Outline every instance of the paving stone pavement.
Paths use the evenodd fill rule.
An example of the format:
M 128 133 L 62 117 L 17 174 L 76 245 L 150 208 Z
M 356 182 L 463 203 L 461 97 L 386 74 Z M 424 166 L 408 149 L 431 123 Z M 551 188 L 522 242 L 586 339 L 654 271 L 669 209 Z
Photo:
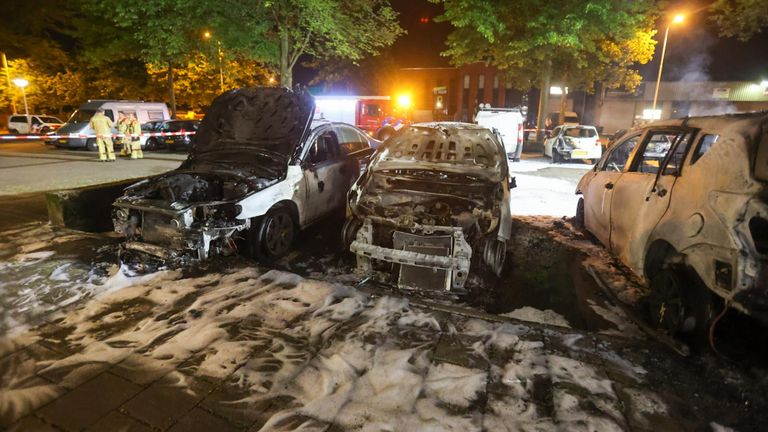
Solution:
M 652 342 L 506 319 L 499 323 L 412 305 L 405 299 L 367 295 L 349 288 L 304 280 L 292 274 L 248 268 L 190 278 L 176 276 L 131 286 L 60 312 L 27 334 L 0 344 L 0 429 L 14 431 L 150 431 L 284 431 L 297 429 L 319 431 L 358 430 L 361 423 L 376 426 L 383 416 L 409 415 L 399 430 L 450 425 L 458 430 L 578 429 L 650 431 L 703 430 L 713 419 L 741 430 L 758 430 L 765 418 L 758 405 L 748 407 L 749 393 L 733 395 L 740 378 L 704 363 L 677 358 Z M 718 382 L 725 392 L 713 390 L 712 385 Z M 467 396 L 461 392 L 468 388 L 478 389 Z

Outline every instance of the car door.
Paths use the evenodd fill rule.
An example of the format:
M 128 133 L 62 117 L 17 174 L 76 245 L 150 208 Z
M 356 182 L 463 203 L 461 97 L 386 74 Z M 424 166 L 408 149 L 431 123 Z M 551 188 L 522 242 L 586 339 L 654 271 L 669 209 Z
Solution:
M 551 132 L 544 142 L 544 152 L 545 156 L 552 157 L 552 149 L 555 142 L 561 130 L 560 125 Z
M 692 133 L 679 128 L 658 128 L 648 130 L 636 152 L 627 171 L 615 182 L 611 204 L 611 228 L 610 241 L 611 249 L 622 261 L 636 272 L 641 275 L 647 241 L 656 226 L 669 207 L 671 192 Z M 661 146 L 657 144 L 669 141 L 672 146 Z
M 582 191 L 584 202 L 584 220 L 586 228 L 606 247 L 610 247 L 611 223 L 611 206 L 614 186 L 622 175 L 641 136 L 640 132 L 627 137 L 616 143 L 589 175 L 592 176 Z
M 350 181 L 350 186 L 365 169 L 370 158 L 374 151 L 365 135 L 353 127 L 341 124 L 336 124 L 335 127 L 339 141 L 339 146 L 342 158 L 346 159 L 345 166 L 350 167 L 345 169 L 349 175 Z
M 316 220 L 326 215 L 343 204 L 345 195 L 348 188 L 348 175 L 344 176 L 344 158 L 341 157 L 338 137 L 335 131 L 331 127 L 320 130 L 313 138 L 303 160 L 303 172 L 306 189 L 305 221 L 310 222 Z

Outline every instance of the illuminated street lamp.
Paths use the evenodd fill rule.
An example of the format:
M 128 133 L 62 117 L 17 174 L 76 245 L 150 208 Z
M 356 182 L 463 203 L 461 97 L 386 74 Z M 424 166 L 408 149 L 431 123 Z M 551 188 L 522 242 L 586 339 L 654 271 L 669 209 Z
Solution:
M 652 108 L 652 112 L 655 115 L 660 82 L 662 74 L 664 60 L 668 37 L 670 28 L 672 24 L 679 24 L 683 22 L 685 18 L 684 14 L 676 14 L 666 28 L 662 51 L 659 68 L 655 91 L 653 101 Z
M 27 133 L 31 133 L 31 119 L 30 119 L 25 89 L 25 88 L 29 83 L 27 79 L 21 78 L 16 78 L 12 80 L 15 85 L 21 88 L 22 92 L 25 110 L 26 119 L 28 128 L 27 129 Z
M 220 89 L 223 94 L 224 91 L 223 65 L 223 52 L 221 46 L 221 42 L 217 39 L 218 55 L 219 62 L 220 82 Z M 205 31 L 203 34 L 204 39 L 209 40 L 212 36 L 209 31 Z

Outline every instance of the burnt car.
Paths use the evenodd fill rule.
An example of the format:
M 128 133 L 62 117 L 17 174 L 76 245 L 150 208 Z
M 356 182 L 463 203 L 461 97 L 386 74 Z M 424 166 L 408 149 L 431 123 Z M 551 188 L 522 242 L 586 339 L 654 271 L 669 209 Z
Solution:
M 583 226 L 650 286 L 649 309 L 651 322 L 670 334 L 695 336 L 704 333 L 717 309 L 718 297 L 735 309 L 768 321 L 768 112 L 757 113 L 688 118 L 658 122 L 624 133 L 608 150 L 592 171 L 585 174 L 578 185 L 577 193 L 584 195 L 578 202 L 576 223 Z
M 138 251 L 166 259 L 187 257 L 203 259 L 215 254 L 231 254 L 240 251 L 264 259 L 278 258 L 288 252 L 296 232 L 339 209 L 344 209 L 346 192 L 361 173 L 361 167 L 373 152 L 370 141 L 365 134 L 348 124 L 313 121 L 314 101 L 307 91 L 267 87 L 231 90 L 215 100 L 193 139 L 189 156 L 178 169 L 144 180 L 129 187 L 114 203 L 113 219 L 115 231 L 125 236 L 124 250 Z
M 343 231 L 344 240 L 356 257 L 359 270 L 366 273 L 377 273 L 396 279 L 399 288 L 421 288 L 463 291 L 471 272 L 483 269 L 499 274 L 503 268 L 511 227 L 510 204 L 510 189 L 514 184 L 509 175 L 506 152 L 498 136 L 488 129 L 472 124 L 441 122 L 420 124 L 405 127 L 383 143 L 373 156 L 367 170 L 353 186 L 348 195 L 350 213 Z

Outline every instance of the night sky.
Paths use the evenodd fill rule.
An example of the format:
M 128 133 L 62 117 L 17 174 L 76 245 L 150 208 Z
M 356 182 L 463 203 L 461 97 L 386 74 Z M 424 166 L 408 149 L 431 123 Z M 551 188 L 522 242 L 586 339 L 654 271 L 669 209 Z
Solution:
M 764 31 L 745 43 L 732 38 L 719 38 L 712 24 L 707 21 L 705 12 L 699 12 L 688 17 L 684 24 L 671 30 L 665 62 L 664 80 L 714 80 L 718 81 L 739 80 L 759 81 L 768 78 L 768 30 Z M 430 3 L 425 0 L 390 0 L 393 7 L 400 12 L 401 26 L 409 32 L 400 38 L 394 45 L 391 51 L 400 67 L 436 67 L 449 65 L 448 59 L 439 55 L 445 48 L 445 39 L 450 30 L 450 25 L 434 23 L 432 19 L 440 14 L 443 6 Z M 653 61 L 638 68 L 646 79 L 655 80 L 658 67 L 664 28 L 660 21 L 656 55 Z M 420 18 L 430 18 L 427 24 L 420 22 Z M 687 5 L 683 2 L 677 2 L 679 9 Z

